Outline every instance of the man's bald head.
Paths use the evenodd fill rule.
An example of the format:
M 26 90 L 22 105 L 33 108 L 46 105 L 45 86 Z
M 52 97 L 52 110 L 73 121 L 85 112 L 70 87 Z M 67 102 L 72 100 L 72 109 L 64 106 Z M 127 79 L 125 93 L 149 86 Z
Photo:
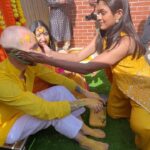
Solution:
M 24 27 L 18 26 L 9 26 L 11 27 L 7 27 L 2 33 L 0 39 L 0 46 L 1 44 L 3 48 L 8 49 L 19 49 L 26 50 L 25 47 L 26 46 L 30 44 L 33 40 L 35 40 L 33 33 L 31 31 Z

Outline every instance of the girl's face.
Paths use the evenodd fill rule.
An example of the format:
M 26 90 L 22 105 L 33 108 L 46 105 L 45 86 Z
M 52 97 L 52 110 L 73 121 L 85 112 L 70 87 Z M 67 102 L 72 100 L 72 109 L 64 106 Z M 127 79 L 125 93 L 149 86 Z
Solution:
M 40 46 L 41 45 L 45 44 L 48 45 L 50 41 L 50 39 L 49 34 L 45 27 L 41 26 L 40 26 L 36 29 L 35 34 L 36 38 Z
M 112 27 L 116 22 L 116 20 L 117 20 L 121 19 L 119 18 L 119 14 L 115 13 L 117 14 L 112 14 L 111 10 L 110 9 L 105 3 L 104 1 L 100 1 L 97 5 L 96 7 L 97 19 L 99 23 L 101 31 L 102 30 L 106 30 Z

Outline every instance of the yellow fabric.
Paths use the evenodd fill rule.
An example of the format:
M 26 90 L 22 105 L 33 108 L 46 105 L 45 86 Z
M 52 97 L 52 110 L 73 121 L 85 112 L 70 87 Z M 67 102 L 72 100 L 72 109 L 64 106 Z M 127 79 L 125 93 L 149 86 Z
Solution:
M 133 59 L 132 56 L 127 56 L 118 63 L 110 68 L 113 76 L 113 84 L 117 84 L 115 86 L 124 94 L 131 99 L 148 111 L 150 112 L 150 97 L 149 99 L 150 91 L 150 66 L 145 59 L 144 56 L 141 57 L 137 59 Z M 105 49 L 107 44 L 106 39 L 108 38 L 106 37 L 105 36 L 103 43 L 103 49 Z M 120 33 L 121 36 L 125 36 L 127 34 L 123 32 Z
M 136 104 L 135 102 L 131 101 L 131 104 L 132 108 L 130 122 L 132 130 L 136 133 L 136 135 L 135 142 L 138 148 L 142 150 L 150 150 L 150 113 L 142 108 L 142 107 Z
M 125 95 L 118 89 L 117 85 L 113 79 L 112 87 L 111 85 L 111 90 L 109 96 L 108 102 L 107 109 L 108 114 L 113 118 L 129 118 L 130 116 L 131 107 L 130 103 L 130 99 Z
M 27 68 L 25 73 L 26 81 L 19 79 L 20 71 L 13 66 L 9 61 L 7 58 L 6 60 L 1 63 L 0 64 L 0 145 L 3 145 L 4 142 L 10 129 L 18 117 L 19 117 L 24 114 L 28 114 L 36 117 L 39 118 L 48 120 L 49 119 L 60 118 L 65 116 L 69 114 L 71 110 L 70 111 L 70 106 L 68 101 L 58 102 L 50 102 L 46 101 L 32 93 L 32 90 L 35 76 L 37 76 L 42 79 L 48 82 L 53 84 L 57 84 L 66 86 L 69 90 L 73 91 L 77 85 L 75 82 L 67 78 L 52 71 L 46 67 L 42 65 L 38 64 L 37 66 L 31 66 Z
M 111 90 L 109 97 L 107 109 L 109 115 L 114 118 L 130 118 L 130 123 L 133 131 L 135 132 L 136 136 L 136 143 L 138 147 L 142 150 L 150 150 L 150 97 L 150 67 L 143 56 L 138 59 L 133 59 L 132 56 L 127 56 L 118 63 L 111 68 L 113 77 L 113 80 Z
M 145 109 L 150 112 L 150 67 L 148 63 L 146 62 L 144 57 L 142 57 L 138 59 L 132 59 L 132 56 L 129 56 L 125 58 L 112 68 L 113 79 L 116 83 L 118 88 L 127 96 Z
M 78 52 L 82 51 L 83 48 L 73 48 L 69 50 L 68 53 L 80 53 Z M 87 63 L 91 60 L 94 59 L 94 55 L 93 54 L 89 56 L 88 57 L 81 61 L 81 63 Z
M 43 79 L 41 79 L 37 77 L 36 77 L 34 81 L 33 91 L 32 89 L 33 93 L 35 93 L 39 91 L 41 91 L 50 87 L 54 86 L 54 85 L 42 80 Z M 44 65 L 53 71 L 57 72 L 56 69 L 56 67 L 48 65 Z
M 142 150 L 150 150 L 150 113 L 137 104 L 133 101 L 128 98 L 124 95 L 121 94 L 124 94 L 120 92 L 117 88 L 113 87 L 114 91 L 113 95 L 110 95 L 110 99 L 108 101 L 108 105 L 107 109 L 108 113 L 111 117 L 116 119 L 118 118 L 122 118 L 127 117 L 125 118 L 130 118 L 130 125 L 132 129 L 135 133 L 136 135 L 135 142 L 138 148 Z M 115 96 L 116 98 L 111 97 L 111 96 Z
M 47 65 L 48 68 L 49 66 L 49 68 L 54 70 L 58 73 L 62 74 L 70 79 L 74 80 L 77 84 L 79 84 L 82 88 L 87 89 L 88 89 L 88 86 L 84 77 L 85 76 L 81 74 L 68 71 L 61 68 L 61 69 L 56 67 Z M 73 48 L 69 50 L 68 53 L 77 53 L 83 49 L 77 48 Z M 86 97 L 82 94 L 80 94 L 75 91 L 73 91 L 73 94 L 78 98 Z M 85 62 L 90 60 L 95 57 L 93 57 L 93 56 L 89 56 L 89 57 L 81 62 L 85 63 Z
M 82 75 L 77 73 L 69 72 L 70 73 L 66 73 L 65 76 L 73 80 L 81 86 L 82 88 L 87 89 L 88 89 L 88 86 L 85 79 Z M 73 93 L 73 96 L 74 94 L 76 98 L 85 98 L 86 96 L 75 91 L 71 92 Z

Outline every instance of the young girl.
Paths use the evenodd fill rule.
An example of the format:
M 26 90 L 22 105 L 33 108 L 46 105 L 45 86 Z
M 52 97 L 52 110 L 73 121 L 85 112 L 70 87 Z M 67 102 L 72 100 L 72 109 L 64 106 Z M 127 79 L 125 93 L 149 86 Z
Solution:
M 101 69 L 110 67 L 113 77 L 112 85 L 111 90 L 108 101 L 107 110 L 109 115 L 114 118 L 128 118 L 132 129 L 136 133 L 135 142 L 138 148 L 144 150 L 150 150 L 150 97 L 150 66 L 145 60 L 144 56 L 145 50 L 140 41 L 135 31 L 131 18 L 129 5 L 128 0 L 98 0 L 97 2 L 96 11 L 100 29 L 106 31 L 106 36 L 103 38 L 102 47 L 99 55 L 87 64 L 82 64 L 75 62 L 70 62 L 75 59 L 75 55 L 67 55 L 63 54 L 51 53 L 47 56 L 37 53 L 29 52 L 29 55 L 25 57 L 31 60 L 31 55 L 33 60 L 38 62 L 45 63 L 61 67 L 68 70 L 80 73 L 87 73 L 95 71 Z M 89 49 L 84 50 L 78 55 L 78 60 L 83 59 L 95 51 L 95 45 L 91 44 Z M 68 62 L 62 60 L 60 63 L 60 59 L 68 59 Z
M 49 48 L 53 48 L 53 43 L 51 42 L 51 38 L 50 33 L 48 28 L 45 24 L 45 23 L 40 20 L 38 20 L 33 22 L 30 28 L 30 30 L 34 33 L 39 45 L 43 50 L 43 53 L 48 54 L 52 52 L 53 50 Z M 60 73 L 71 79 L 75 80 L 81 87 L 87 90 L 88 88 L 88 86 L 84 77 L 80 74 L 72 72 L 67 71 L 61 68 L 57 68 L 52 66 L 47 66 L 51 69 L 57 72 L 58 73 Z M 106 124 L 106 115 L 104 111 L 102 111 L 98 113 L 95 114 L 93 110 L 90 110 L 90 117 L 89 121 L 90 125 L 97 127 L 104 127 Z M 44 82 L 37 78 L 36 78 L 34 86 L 34 92 L 40 91 L 44 89 L 49 87 L 50 86 L 49 84 Z M 83 98 L 84 96 L 76 92 L 72 93 L 78 98 Z M 75 51 L 71 52 L 72 53 Z M 75 55 L 74 53 L 73 55 Z
M 51 43 L 51 38 L 50 33 L 48 28 L 44 22 L 40 20 L 36 20 L 38 21 L 34 21 L 31 25 L 30 30 L 34 33 L 39 45 L 43 50 L 43 54 L 44 53 L 46 54 L 51 52 L 52 50 L 53 49 L 49 49 L 54 47 L 52 41 Z M 52 66 L 47 66 L 51 69 L 57 72 L 58 73 L 59 73 L 63 74 L 69 78 L 73 79 L 74 80 L 85 89 L 88 89 L 88 87 L 84 77 L 81 75 L 76 73 L 70 72 L 63 71 L 65 70 L 61 68 L 57 68 Z M 38 79 L 35 80 L 34 91 L 38 91 L 41 90 L 46 87 L 47 89 L 48 84 L 44 83 L 44 81 L 41 81 Z M 76 93 L 74 93 L 77 97 L 81 97 L 82 96 Z

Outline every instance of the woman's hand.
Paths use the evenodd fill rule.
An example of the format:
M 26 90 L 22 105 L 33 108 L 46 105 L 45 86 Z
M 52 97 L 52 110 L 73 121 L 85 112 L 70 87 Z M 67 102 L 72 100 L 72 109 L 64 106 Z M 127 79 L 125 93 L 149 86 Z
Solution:
M 31 50 L 27 51 L 21 51 L 17 52 L 17 56 L 23 59 L 24 60 L 26 60 L 37 63 L 45 63 L 45 61 L 47 58 L 46 54 L 45 54 L 42 52 Z
M 39 43 L 42 48 L 43 53 L 47 54 L 45 55 L 50 55 L 50 52 L 53 50 L 51 49 L 50 48 L 45 42 L 40 42 L 42 43 Z

